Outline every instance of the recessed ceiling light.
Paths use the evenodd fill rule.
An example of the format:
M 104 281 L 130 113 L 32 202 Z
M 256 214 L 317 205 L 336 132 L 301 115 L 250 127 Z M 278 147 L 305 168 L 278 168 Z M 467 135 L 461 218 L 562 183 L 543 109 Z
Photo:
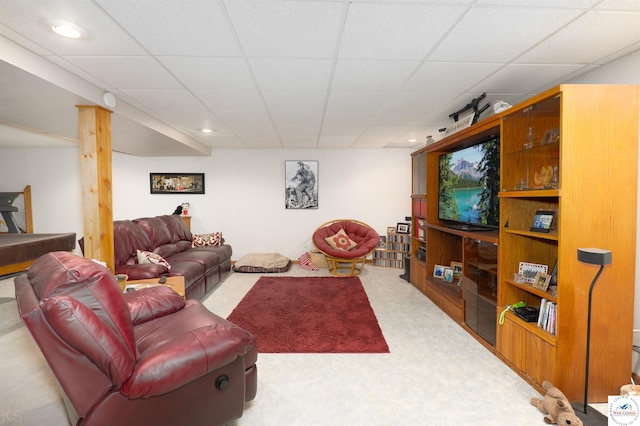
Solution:
M 204 133 L 212 133 L 213 131 L 212 129 L 208 128 L 205 128 L 201 129 L 201 132 Z
M 64 37 L 69 38 L 76 39 L 82 37 L 85 31 L 80 27 L 74 24 L 68 22 L 62 21 L 52 21 L 52 30 L 57 34 Z
M 417 139 L 410 139 L 407 141 L 413 143 L 417 141 Z

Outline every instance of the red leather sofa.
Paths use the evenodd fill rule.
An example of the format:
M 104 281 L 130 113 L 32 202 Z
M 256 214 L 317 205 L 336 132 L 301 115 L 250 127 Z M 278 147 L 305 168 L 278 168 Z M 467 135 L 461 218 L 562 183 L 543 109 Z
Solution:
M 185 277 L 185 292 L 187 298 L 201 299 L 230 272 L 232 249 L 230 245 L 223 243 L 218 246 L 192 247 L 192 235 L 184 221 L 177 215 L 165 215 L 149 218 L 114 221 L 114 257 L 116 274 L 127 274 L 130 280 L 135 280 L 159 277 L 164 274 L 169 276 L 180 275 Z M 137 250 L 148 251 L 158 254 L 170 264 L 170 270 L 161 265 L 150 263 L 138 264 Z
M 136 292 L 123 294 L 112 273 L 97 263 L 67 252 L 52 252 L 41 257 L 23 274 L 14 279 L 19 313 L 54 373 L 59 386 L 71 425 L 224 425 L 242 416 L 245 402 L 255 398 L 257 386 L 257 348 L 253 335 L 207 310 L 199 301 L 183 299 L 167 287 L 147 288 Z

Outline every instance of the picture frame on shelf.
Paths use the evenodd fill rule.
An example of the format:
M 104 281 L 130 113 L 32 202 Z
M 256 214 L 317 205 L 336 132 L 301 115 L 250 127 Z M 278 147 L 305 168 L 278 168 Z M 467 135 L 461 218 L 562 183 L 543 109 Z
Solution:
M 453 271 L 453 278 L 457 279 L 462 277 L 463 269 L 463 264 L 460 262 L 453 261 L 450 263 L 450 267 Z
M 392 235 L 396 233 L 396 227 L 390 226 L 391 227 L 387 227 L 387 234 L 391 234 Z
M 531 232 L 548 233 L 552 229 L 553 223 L 555 216 L 555 211 L 547 210 L 538 210 L 535 214 L 530 229 Z
M 535 282 L 536 275 L 539 273 L 547 274 L 548 270 L 548 265 L 541 264 L 537 264 L 525 262 L 519 262 L 519 266 L 518 273 L 522 275 L 525 282 L 532 284 Z
M 395 232 L 398 234 L 409 234 L 410 232 L 410 225 L 409 223 L 399 222 L 398 221 Z
M 445 268 L 443 273 L 443 277 L 442 277 L 445 282 L 453 282 L 454 276 L 454 272 L 452 268 Z
M 547 291 L 552 276 L 544 273 L 538 272 L 535 276 L 532 285 L 533 287 L 542 291 Z
M 205 194 L 205 180 L 204 173 L 150 173 L 150 194 Z
M 445 270 L 447 267 L 443 265 L 435 265 L 434 268 L 433 276 L 437 278 L 443 279 Z
M 385 235 L 380 235 L 379 238 L 380 238 L 377 248 L 381 248 L 382 249 L 386 248 L 387 238 L 387 236 Z

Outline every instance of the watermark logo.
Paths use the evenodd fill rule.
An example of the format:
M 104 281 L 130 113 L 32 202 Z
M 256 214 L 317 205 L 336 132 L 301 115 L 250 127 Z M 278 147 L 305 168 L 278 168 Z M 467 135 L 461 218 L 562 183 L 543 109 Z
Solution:
M 633 396 L 626 395 L 622 396 L 608 396 L 608 403 L 609 425 L 640 426 L 640 396 Z
M 5 410 L 0 408 L 0 425 L 7 425 L 19 423 L 22 423 L 23 419 L 22 412 L 19 410 Z

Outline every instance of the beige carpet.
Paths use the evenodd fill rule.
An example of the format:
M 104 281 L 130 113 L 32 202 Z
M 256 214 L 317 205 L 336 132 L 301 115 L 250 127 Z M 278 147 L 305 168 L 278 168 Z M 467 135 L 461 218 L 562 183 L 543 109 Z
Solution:
M 247 405 L 243 417 L 233 424 L 239 426 L 392 425 L 456 425 L 492 426 L 509 425 L 544 425 L 542 414 L 529 404 L 529 398 L 540 395 L 408 283 L 398 277 L 402 270 L 367 266 L 360 278 L 390 349 L 389 354 L 260 354 L 258 359 L 259 373 L 258 396 Z M 12 279 L 0 282 L 0 320 L 3 327 L 0 336 L 0 411 L 3 424 L 62 426 L 68 424 L 63 405 L 48 367 L 26 329 L 16 325 L 18 315 L 15 303 L 6 303 L 6 298 L 13 298 Z M 206 307 L 226 318 L 260 276 L 255 274 L 233 273 L 204 300 Z M 326 269 L 315 272 L 304 270 L 295 264 L 286 276 L 326 276 Z

